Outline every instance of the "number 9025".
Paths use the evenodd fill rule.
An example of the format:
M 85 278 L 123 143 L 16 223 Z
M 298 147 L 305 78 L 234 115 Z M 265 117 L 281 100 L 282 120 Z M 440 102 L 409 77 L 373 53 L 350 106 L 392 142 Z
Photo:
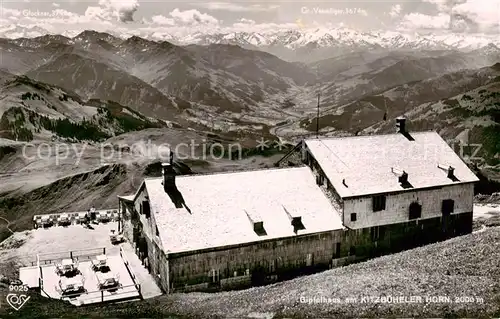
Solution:
M 28 291 L 28 287 L 25 285 L 10 285 L 9 288 L 10 291 L 17 292 L 26 292 Z

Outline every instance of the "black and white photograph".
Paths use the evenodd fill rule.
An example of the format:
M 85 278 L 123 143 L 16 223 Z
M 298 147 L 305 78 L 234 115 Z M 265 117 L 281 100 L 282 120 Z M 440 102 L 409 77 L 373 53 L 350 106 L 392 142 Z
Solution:
M 264 319 L 307 318 L 500 318 L 500 0 L 269 0 L 206 1 L 150 0 L 0 0 L 0 318 L 231 318 Z

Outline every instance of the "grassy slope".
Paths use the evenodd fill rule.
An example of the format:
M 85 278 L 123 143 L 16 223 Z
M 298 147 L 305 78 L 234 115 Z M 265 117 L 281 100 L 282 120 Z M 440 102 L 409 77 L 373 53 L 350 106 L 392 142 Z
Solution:
M 272 314 L 275 318 L 292 317 L 326 318 L 339 317 L 416 317 L 500 317 L 500 230 L 500 226 L 439 243 L 345 267 L 335 269 L 318 274 L 276 284 L 266 287 L 256 287 L 247 290 L 209 294 L 199 293 L 166 295 L 140 302 L 117 304 L 112 307 L 92 306 L 84 308 L 77 308 L 56 302 L 48 301 L 36 296 L 18 313 L 11 313 L 11 317 L 35 318 L 88 316 L 93 317 L 168 317 L 174 315 L 184 317 L 248 317 L 254 314 Z M 301 297 L 328 297 L 339 298 L 382 295 L 401 296 L 448 296 L 452 297 L 473 296 L 484 298 L 484 303 L 416 303 L 386 304 L 364 303 L 342 304 L 335 303 L 309 304 L 299 302 Z

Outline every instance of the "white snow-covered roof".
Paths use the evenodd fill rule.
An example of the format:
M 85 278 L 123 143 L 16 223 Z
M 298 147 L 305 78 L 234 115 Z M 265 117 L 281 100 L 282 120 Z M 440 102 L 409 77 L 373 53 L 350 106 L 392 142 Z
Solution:
M 151 210 L 157 223 L 161 241 L 166 252 L 178 252 L 202 249 L 314 233 L 344 228 L 342 224 L 339 212 L 335 210 L 330 201 L 316 183 L 315 177 L 308 167 L 275 169 L 202 175 L 176 176 L 176 185 L 184 200 L 187 208 L 176 208 L 171 199 L 163 189 L 162 178 L 146 179 L 145 184 L 151 205 Z M 300 216 L 304 229 L 295 232 L 285 208 L 295 217 Z M 255 232 L 253 222 L 263 222 L 264 234 Z
M 408 182 L 412 189 L 440 186 L 479 181 L 475 175 L 449 145 L 435 132 L 410 132 L 411 140 L 399 133 L 393 134 L 332 138 L 310 139 L 305 140 L 306 145 L 338 193 L 342 198 L 404 190 L 398 179 L 404 170 L 408 175 Z M 448 178 L 447 166 L 453 167 L 455 180 Z

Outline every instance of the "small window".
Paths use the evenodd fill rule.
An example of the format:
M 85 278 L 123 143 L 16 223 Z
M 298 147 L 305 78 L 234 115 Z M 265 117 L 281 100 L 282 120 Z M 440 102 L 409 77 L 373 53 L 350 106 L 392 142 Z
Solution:
M 419 203 L 415 202 L 414 202 L 410 204 L 409 209 L 409 219 L 411 220 L 421 218 L 422 207 Z
M 159 236 L 159 230 L 157 226 L 156 227 L 156 236 L 160 237 Z
M 322 186 L 323 184 L 323 176 L 320 174 L 319 173 L 316 177 L 316 182 L 318 186 Z
M 357 219 L 357 214 L 355 213 L 351 213 L 351 222 L 355 222 Z
M 375 196 L 372 198 L 372 202 L 373 212 L 381 211 L 386 209 L 386 196 L 382 195 L 377 195 L 379 196 Z
M 143 201 L 141 208 L 142 206 L 142 212 L 145 216 L 149 218 L 150 216 L 150 208 L 149 201 Z
M 442 214 L 445 216 L 447 216 L 453 213 L 454 211 L 454 201 L 450 199 L 448 199 L 442 201 Z

